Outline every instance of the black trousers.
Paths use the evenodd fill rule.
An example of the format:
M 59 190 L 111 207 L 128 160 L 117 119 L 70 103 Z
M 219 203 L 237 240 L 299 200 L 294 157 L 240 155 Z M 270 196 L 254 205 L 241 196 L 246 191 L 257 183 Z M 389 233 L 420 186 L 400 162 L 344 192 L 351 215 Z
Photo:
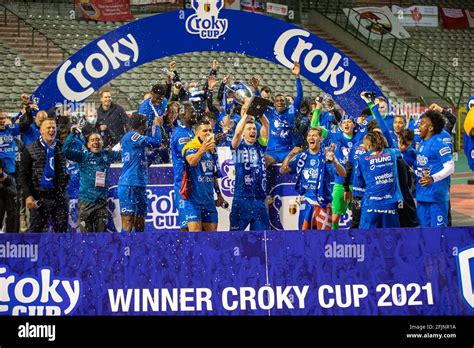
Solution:
M 38 209 L 30 209 L 30 226 L 28 232 L 42 232 L 51 219 L 54 232 L 68 232 L 68 212 L 69 206 L 68 201 L 64 194 L 59 194 L 53 198 L 47 197 L 42 197 L 38 200 L 40 205 Z
M 107 202 L 105 201 L 95 203 L 81 200 L 80 199 L 78 203 L 79 213 L 79 225 L 81 232 L 105 232 L 106 230 L 108 216 L 107 207 Z
M 6 214 L 5 232 L 11 233 L 9 232 L 19 233 L 19 211 L 18 206 L 17 191 L 16 186 L 14 181 L 13 184 L 6 187 L 0 187 L 0 230 L 3 226 L 3 222 Z
M 353 196 L 352 199 L 352 220 L 351 224 L 350 229 L 358 229 L 360 223 L 361 213 L 362 197 Z

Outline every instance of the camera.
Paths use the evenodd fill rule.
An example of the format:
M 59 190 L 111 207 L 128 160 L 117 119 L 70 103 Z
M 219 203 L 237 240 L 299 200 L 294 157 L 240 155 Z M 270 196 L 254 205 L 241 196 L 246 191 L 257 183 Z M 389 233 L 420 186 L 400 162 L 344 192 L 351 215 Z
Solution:
M 377 97 L 377 94 L 374 92 L 365 92 L 364 95 L 364 97 L 369 99 L 373 99 Z
M 318 103 L 323 103 L 323 97 L 321 96 L 317 97 L 316 96 L 315 101 Z

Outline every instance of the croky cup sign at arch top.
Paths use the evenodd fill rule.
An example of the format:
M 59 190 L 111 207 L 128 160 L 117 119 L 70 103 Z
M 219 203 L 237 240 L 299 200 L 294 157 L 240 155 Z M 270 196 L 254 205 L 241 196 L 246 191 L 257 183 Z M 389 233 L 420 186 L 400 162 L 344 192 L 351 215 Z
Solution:
M 129 23 L 96 39 L 70 57 L 51 74 L 38 88 L 33 95 L 39 99 L 40 109 L 47 109 L 58 103 L 80 103 L 110 81 L 127 71 L 154 60 L 173 55 L 191 52 L 211 51 L 232 52 L 264 59 L 291 69 L 296 61 L 300 62 L 302 75 L 327 93 L 331 94 L 336 102 L 350 114 L 357 115 L 367 106 L 359 96 L 362 91 L 370 90 L 379 95 L 383 95 L 372 79 L 359 66 L 337 49 L 312 33 L 289 23 L 274 18 L 246 12 L 222 9 L 222 1 L 206 1 L 206 6 L 200 1 L 192 1 L 193 9 L 169 12 L 152 16 Z

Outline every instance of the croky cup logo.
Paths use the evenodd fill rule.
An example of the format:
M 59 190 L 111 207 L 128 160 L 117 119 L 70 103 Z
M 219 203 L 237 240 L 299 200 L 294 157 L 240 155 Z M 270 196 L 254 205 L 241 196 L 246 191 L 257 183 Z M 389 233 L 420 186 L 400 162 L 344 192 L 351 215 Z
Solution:
M 234 195 L 235 183 L 235 168 L 233 163 L 234 163 L 231 159 L 227 159 L 222 163 L 221 168 L 222 178 L 221 183 L 221 187 L 223 194 L 227 197 L 231 197 Z
M 54 316 L 71 314 L 77 306 L 80 299 L 81 291 L 81 284 L 80 280 L 76 278 L 72 279 L 54 276 L 50 268 L 42 268 L 38 270 L 37 276 L 21 275 L 16 274 L 4 265 L 0 265 L 0 315 L 9 315 L 18 316 L 22 315 L 35 316 Z
M 219 12 L 223 7 L 223 0 L 193 0 L 191 4 L 196 13 L 188 17 L 186 21 L 186 30 L 192 34 L 199 34 L 201 39 L 217 39 L 224 34 L 228 28 L 228 23 L 227 19 L 222 19 L 218 18 Z

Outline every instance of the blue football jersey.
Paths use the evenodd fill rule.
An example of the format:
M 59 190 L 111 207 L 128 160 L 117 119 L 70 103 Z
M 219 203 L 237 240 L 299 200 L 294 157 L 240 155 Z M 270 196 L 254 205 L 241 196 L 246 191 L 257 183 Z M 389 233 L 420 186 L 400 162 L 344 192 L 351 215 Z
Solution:
M 363 186 L 355 179 L 358 179 L 355 174 L 356 174 L 356 168 L 358 165 L 357 159 L 362 155 L 366 153 L 366 149 L 363 145 L 363 140 L 355 144 L 352 148 L 350 152 L 348 157 L 348 161 L 350 161 L 352 165 L 352 172 L 350 182 L 353 186 L 353 195 L 357 197 L 363 197 L 365 190 L 365 186 Z
M 451 152 L 453 152 L 454 146 L 452 137 L 444 128 L 438 136 L 442 139 L 442 140 L 451 150 Z
M 404 152 L 401 152 L 403 158 L 410 168 L 414 169 L 416 164 L 416 151 L 413 147 L 409 146 Z
M 146 186 L 148 182 L 148 171 L 147 148 L 150 147 L 155 148 L 159 147 L 162 141 L 162 135 L 160 129 L 157 128 L 154 136 L 152 137 L 142 135 L 134 131 L 127 132 L 122 139 L 122 164 L 123 162 L 122 172 L 118 183 L 119 185 L 134 186 Z
M 443 169 L 443 164 L 452 160 L 452 151 L 448 144 L 444 143 L 442 135 L 435 135 L 426 140 L 422 140 L 417 150 L 416 167 L 415 173 L 417 178 L 416 193 L 416 197 L 417 201 L 426 202 L 440 202 L 449 200 L 449 177 L 424 187 L 417 182 L 425 175 L 431 176 L 437 173 Z
M 354 144 L 354 136 L 347 137 L 341 130 L 337 130 L 339 131 L 329 132 L 328 136 L 329 142 L 336 145 L 335 150 L 335 157 L 340 164 L 344 167 L 348 161 L 349 155 Z M 344 177 L 336 175 L 334 181 L 336 183 L 342 185 L 344 181 Z
M 269 112 L 264 114 L 267 116 L 270 125 L 269 134 L 268 151 L 290 151 L 293 147 L 293 140 L 291 135 L 295 122 L 296 115 L 297 115 L 302 102 L 303 94 L 302 84 L 300 78 L 296 78 L 296 87 L 297 95 L 292 104 L 281 114 L 278 113 L 275 108 L 269 108 Z
M 203 154 L 198 164 L 194 167 L 191 167 L 186 161 L 186 168 L 188 175 L 188 179 L 190 183 L 190 191 L 187 198 L 191 203 L 206 206 L 215 206 L 214 197 L 214 174 L 217 161 L 217 155 L 209 152 Z M 199 149 L 187 149 L 185 152 L 185 157 L 197 153 Z
M 39 129 L 35 123 L 33 122 L 25 133 L 21 133 L 21 138 L 24 143 L 25 146 L 28 146 L 33 142 L 40 137 L 40 133 Z
M 299 177 L 297 180 L 299 187 L 298 191 L 306 197 L 315 202 L 321 207 L 325 207 L 332 202 L 332 187 L 331 183 L 334 179 L 336 172 L 333 164 L 326 163 L 325 154 L 324 156 L 323 150 L 316 154 L 311 154 L 309 150 L 295 156 L 289 163 L 292 173 L 296 172 Z M 298 174 L 298 167 L 302 170 Z
M 17 144 L 15 142 L 15 137 L 19 135 L 20 133 L 19 125 L 15 123 L 11 125 L 5 125 L 5 129 L 0 130 L 0 158 L 2 158 L 4 162 L 6 167 L 6 171 L 11 174 L 15 173 L 15 166 L 16 154 L 18 150 Z
M 266 173 L 266 166 L 264 157 L 264 153 L 267 147 L 258 143 L 258 141 L 253 145 L 246 144 L 244 138 L 238 148 L 232 150 L 232 156 L 235 169 L 235 198 L 255 198 L 264 200 L 266 196 L 266 186 L 267 182 Z
M 179 192 L 182 184 L 182 173 L 184 170 L 184 160 L 182 155 L 182 151 L 185 144 L 191 140 L 194 136 L 194 132 L 192 128 L 189 128 L 180 122 L 179 124 L 173 131 L 171 138 L 171 143 L 170 143 L 172 159 L 174 176 L 174 186 L 175 192 Z
M 148 124 L 148 134 L 151 134 L 152 126 L 154 118 L 157 116 L 163 117 L 164 114 L 166 110 L 168 104 L 168 100 L 167 99 L 163 97 L 162 102 L 160 105 L 153 105 L 151 102 L 151 98 L 144 100 L 141 104 L 138 109 L 138 113 L 146 115 Z
M 408 128 L 414 131 L 415 136 L 414 137 L 413 145 L 412 146 L 416 149 L 419 145 L 422 139 L 421 139 L 419 135 L 420 133 L 419 126 L 421 119 L 419 118 L 410 120 L 409 125 L 408 123 Z
M 357 164 L 355 170 L 356 181 L 360 187 L 365 187 L 365 191 L 362 203 L 363 207 L 378 208 L 390 208 L 402 198 L 398 181 L 397 158 L 399 151 L 392 149 L 385 149 L 382 151 L 375 151 L 373 150 L 362 155 L 357 160 Z

